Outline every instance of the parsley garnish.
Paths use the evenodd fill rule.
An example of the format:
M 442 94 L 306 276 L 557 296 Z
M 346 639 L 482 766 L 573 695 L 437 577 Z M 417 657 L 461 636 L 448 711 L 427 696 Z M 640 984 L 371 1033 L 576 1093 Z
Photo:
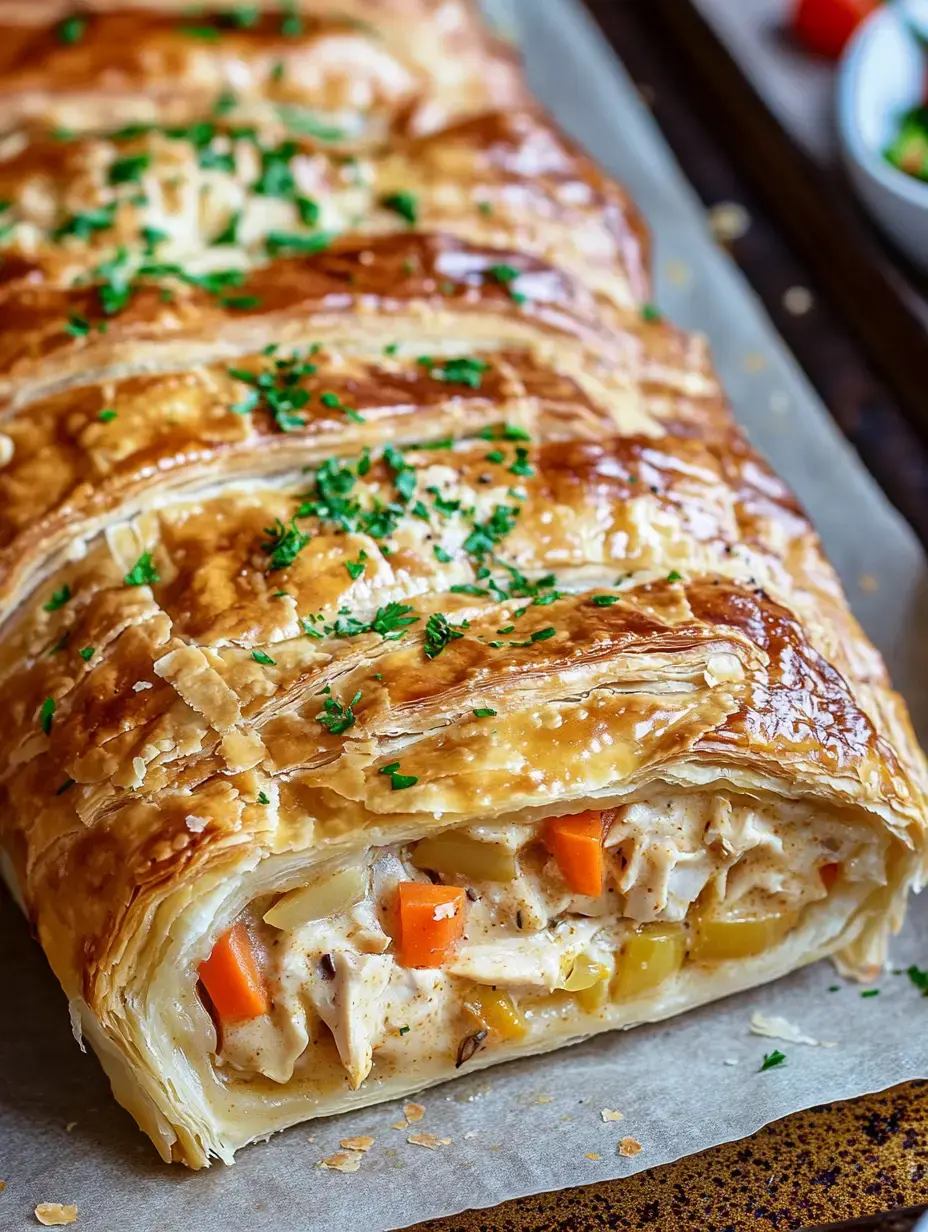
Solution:
M 331 735 L 340 735 L 352 727 L 356 721 L 353 707 L 360 701 L 362 694 L 360 689 L 346 706 L 328 696 L 323 703 L 323 709 L 316 717 L 316 721 L 327 728 Z
M 365 563 L 368 559 L 366 552 L 362 550 L 359 554 L 358 561 L 345 561 L 345 567 L 352 580 L 356 580 L 365 572 Z
M 227 368 L 228 376 L 251 387 L 245 398 L 231 408 L 235 413 L 246 414 L 261 405 L 269 412 L 278 428 L 284 432 L 297 431 L 305 426 L 305 419 L 297 413 L 310 401 L 310 393 L 299 385 L 303 377 L 315 374 L 318 368 L 295 351 L 289 358 L 272 359 L 267 369 L 257 374 L 241 368 Z
M 254 661 L 262 665 L 276 665 L 276 661 L 266 653 L 256 649 L 252 651 L 252 657 Z
M 759 1072 L 763 1072 L 785 1063 L 786 1059 L 786 1055 L 779 1050 L 775 1050 L 768 1054 L 764 1054 L 763 1062 Z
M 336 142 L 344 140 L 347 135 L 344 130 L 334 128 L 323 123 L 311 112 L 303 108 L 284 105 L 278 105 L 276 109 L 278 116 L 284 125 L 292 131 L 299 134 L 311 137 L 326 143 Z
M 211 246 L 234 245 L 238 243 L 238 233 L 242 215 L 242 210 L 236 210 L 230 216 L 229 220 L 224 228 L 215 237 L 211 242 Z
M 528 461 L 528 450 L 524 447 L 516 447 L 516 459 L 508 469 L 509 473 L 522 477 L 531 477 L 536 473 Z
M 921 992 L 923 996 L 928 996 L 928 970 L 922 970 L 915 965 L 911 965 L 907 968 L 906 973 L 912 984 Z
M 263 790 L 258 793 L 257 802 L 260 804 L 265 806 L 270 804 L 269 798 Z
M 621 601 L 621 597 L 613 595 L 594 595 L 591 599 L 592 604 L 603 607 L 610 606 Z
M 878 996 L 880 993 L 880 989 L 873 988 L 875 989 L 868 989 L 862 990 L 860 994 L 862 998 L 870 998 Z
M 668 575 L 666 580 L 671 583 L 678 582 L 683 580 L 683 575 L 676 570 L 672 570 Z
M 418 199 L 414 194 L 403 191 L 398 191 L 381 197 L 381 205 L 385 208 L 390 209 L 406 220 L 409 225 L 414 225 L 418 220 Z
M 65 332 L 75 337 L 85 337 L 89 334 L 91 327 L 90 323 L 83 317 L 75 315 L 70 317 L 65 327 Z
M 439 656 L 451 641 L 462 638 L 465 634 L 458 628 L 451 625 L 442 613 L 433 613 L 428 619 L 426 627 L 424 648 L 426 657 L 431 660 Z
M 527 296 L 515 289 L 515 285 L 522 272 L 510 265 L 500 264 L 489 268 L 488 275 L 496 282 L 507 289 L 510 296 L 514 302 L 520 305 L 526 302 Z
M 433 545 L 433 553 L 435 557 L 439 562 L 444 564 L 449 563 L 453 560 L 453 556 L 447 552 L 444 548 L 439 545 Z
M 531 441 L 531 436 L 527 431 L 519 426 L 504 424 L 495 428 L 489 427 L 482 430 L 479 434 L 480 438 L 487 441 L 503 440 L 508 441 Z
M 270 557 L 269 572 L 279 571 L 292 565 L 298 555 L 310 541 L 310 535 L 299 530 L 294 516 L 289 527 L 285 527 L 280 518 L 275 519 L 274 526 L 263 528 L 269 539 L 261 544 L 262 551 Z
M 79 655 L 85 662 L 89 662 L 95 654 L 95 647 L 84 647 L 79 650 Z
M 57 36 L 60 43 L 67 45 L 77 44 L 83 38 L 87 25 L 87 19 L 83 17 L 74 15 L 67 18 L 60 22 L 57 28 Z
M 493 214 L 493 205 L 487 201 L 478 202 L 478 210 L 482 215 L 488 216 Z
M 478 709 L 474 709 L 472 712 L 476 718 L 496 717 L 497 713 L 494 709 L 488 708 L 482 708 Z
M 289 233 L 275 231 L 268 233 L 265 239 L 265 246 L 270 257 L 288 253 L 295 253 L 307 255 L 317 253 L 329 248 L 336 237 L 334 232 L 322 231 L 311 234 Z
M 50 734 L 53 718 L 56 708 L 56 703 L 53 698 L 49 697 L 43 701 L 40 711 L 40 719 L 42 730 L 46 735 Z
M 61 796 L 71 788 L 75 783 L 77 781 L 70 777 L 65 779 L 55 792 L 56 796 Z
M 178 27 L 180 32 L 192 38 L 207 42 L 213 42 L 218 41 L 220 34 L 219 30 L 212 26 L 200 25 L 186 25 Z
M 663 315 L 658 307 L 652 303 L 647 303 L 642 306 L 640 313 L 641 319 L 646 322 L 657 322 L 663 320 Z
M 379 608 L 370 626 L 371 630 L 381 635 L 386 640 L 396 640 L 402 636 L 408 626 L 418 622 L 421 618 L 417 616 L 410 617 L 409 613 L 415 611 L 414 606 L 393 602 L 383 607 Z
M 149 585 L 162 581 L 153 562 L 152 554 L 146 552 L 141 555 L 133 567 L 124 577 L 124 583 L 129 586 Z
M 475 390 L 481 387 L 483 374 L 490 369 L 490 364 L 475 358 L 461 357 L 440 361 L 427 356 L 418 357 L 417 363 L 429 370 L 429 377 L 443 382 L 463 384 Z
M 414 786 L 419 781 L 417 776 L 410 776 L 399 773 L 400 762 L 396 761 L 379 769 L 379 773 L 389 775 L 391 779 L 391 784 L 392 790 L 400 790 Z
M 72 597 L 72 592 L 70 586 L 66 583 L 59 589 L 53 592 L 51 598 L 47 603 L 43 605 L 43 610 L 49 612 L 53 612 L 58 610 L 66 604 Z
M 137 183 L 141 181 L 142 174 L 147 170 L 150 164 L 150 155 L 146 153 L 129 155 L 116 159 L 112 164 L 109 171 L 109 183 L 113 186 L 126 183 Z
M 464 551 L 479 558 L 491 552 L 499 541 L 511 532 L 520 510 L 516 507 L 499 505 L 494 508 L 492 515 L 484 523 L 474 522 L 474 528 L 464 543 Z

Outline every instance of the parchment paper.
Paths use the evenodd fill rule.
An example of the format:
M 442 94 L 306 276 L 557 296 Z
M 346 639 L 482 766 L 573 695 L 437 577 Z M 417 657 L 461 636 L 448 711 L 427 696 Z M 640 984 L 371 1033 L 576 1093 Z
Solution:
M 303 1126 L 241 1153 L 235 1166 L 196 1174 L 163 1165 L 111 1096 L 93 1056 L 81 1056 L 69 1031 L 65 1001 L 12 904 L 0 902 L 0 968 L 6 976 L 0 1031 L 0 1229 L 34 1229 L 33 1206 L 40 1201 L 77 1203 L 85 1232 L 228 1232 L 375 1232 L 537 1191 L 621 1176 L 745 1134 L 794 1110 L 928 1075 L 928 1004 L 904 975 L 887 972 L 872 999 L 839 980 L 827 963 L 667 1024 L 609 1036 L 542 1059 L 513 1064 L 424 1093 L 425 1118 L 405 1131 L 390 1128 L 402 1115 L 395 1105 Z M 803 496 L 848 587 L 854 609 L 885 654 L 923 734 L 928 733 L 928 671 L 921 649 L 926 573 L 920 548 L 833 425 L 733 266 L 710 244 L 697 200 L 682 180 L 651 119 L 590 21 L 571 0 L 512 0 L 534 86 L 562 123 L 633 189 L 657 234 L 661 302 L 679 322 L 708 331 L 739 415 L 755 441 Z M 758 1039 L 747 1031 L 754 1010 L 788 1017 L 832 1049 Z M 894 948 L 894 966 L 928 965 L 928 894 Z M 375 1137 L 358 1173 L 346 1175 L 316 1167 L 346 1136 Z M 405 1142 L 417 1130 L 453 1140 L 435 1152 Z M 788 1056 L 785 1065 L 760 1074 L 762 1056 L 778 1047 Z M 622 1137 L 635 1138 L 644 1149 L 632 1159 L 616 1154 Z M 603 1107 L 624 1112 L 622 1122 L 602 1122 Z

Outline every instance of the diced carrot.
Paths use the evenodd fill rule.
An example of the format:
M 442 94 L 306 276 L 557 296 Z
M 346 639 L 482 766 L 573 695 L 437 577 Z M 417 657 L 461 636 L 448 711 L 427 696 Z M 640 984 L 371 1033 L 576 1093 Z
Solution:
M 403 966 L 421 968 L 440 967 L 449 960 L 463 934 L 465 922 L 465 891 L 459 888 L 420 882 L 401 882 L 398 887 L 398 935 L 396 939 L 398 958 Z
M 218 938 L 208 959 L 200 964 L 199 975 L 222 1022 L 231 1023 L 247 1020 L 268 1013 L 270 1005 L 247 931 L 242 923 L 238 923 Z
M 598 897 L 603 891 L 604 866 L 602 814 L 591 811 L 574 816 L 550 819 L 545 825 L 545 843 L 553 855 L 568 886 L 576 893 Z
M 830 862 L 820 866 L 818 870 L 821 881 L 826 890 L 830 890 L 835 883 L 839 875 L 840 867 L 839 863 Z

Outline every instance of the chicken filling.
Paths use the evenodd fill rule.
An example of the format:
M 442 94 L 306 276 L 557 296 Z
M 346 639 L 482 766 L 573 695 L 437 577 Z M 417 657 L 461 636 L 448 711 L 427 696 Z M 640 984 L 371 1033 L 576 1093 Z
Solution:
M 461 1068 L 479 1051 L 526 1037 L 557 1016 L 600 1015 L 617 1001 L 651 998 L 676 978 L 685 963 L 717 963 L 756 955 L 782 941 L 810 904 L 853 882 L 881 883 L 885 876 L 885 841 L 874 831 L 778 804 L 776 811 L 721 795 L 664 798 L 530 825 L 475 825 L 430 835 L 419 842 L 376 849 L 363 862 L 331 866 L 308 885 L 254 902 L 201 966 L 199 988 L 217 1026 L 217 1063 L 225 1078 L 262 1075 L 278 1083 L 289 1083 L 334 1046 L 348 1082 L 357 1089 L 374 1069 L 379 1076 L 450 1057 Z

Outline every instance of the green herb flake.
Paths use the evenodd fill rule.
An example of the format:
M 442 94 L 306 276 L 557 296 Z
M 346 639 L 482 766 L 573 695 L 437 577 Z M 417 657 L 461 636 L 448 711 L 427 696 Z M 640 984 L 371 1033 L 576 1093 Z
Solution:
M 400 216 L 410 225 L 415 225 L 418 220 L 418 199 L 413 193 L 402 191 L 398 191 L 381 197 L 381 205 L 385 208 L 391 210 Z
M 479 212 L 484 216 L 488 216 L 492 215 L 494 211 L 493 206 L 489 201 L 483 201 L 478 203 L 477 207 Z
M 242 210 L 237 210 L 232 212 L 226 225 L 210 242 L 212 246 L 235 245 L 238 243 L 239 230 L 242 214 Z
M 451 563 L 453 559 L 452 555 L 439 545 L 433 545 L 433 553 L 435 557 L 439 562 L 444 564 Z
M 401 1036 L 407 1034 L 410 1030 L 409 1026 L 401 1026 L 399 1029 L 399 1033 Z
M 663 315 L 659 308 L 652 303 L 646 303 L 641 307 L 640 314 L 642 320 L 649 323 L 658 322 L 663 319 Z
M 913 985 L 921 992 L 923 996 L 928 996 L 928 970 L 923 970 L 914 965 L 910 965 L 906 970 L 906 974 Z
M 270 799 L 264 791 L 259 791 L 257 799 L 257 803 L 261 805 L 266 806 L 270 804 Z
M 475 717 L 479 719 L 491 717 L 495 717 L 498 713 L 494 709 L 488 708 L 480 708 L 472 711 Z
M 81 41 L 86 31 L 87 25 L 87 18 L 75 15 L 64 19 L 57 27 L 56 33 L 59 42 L 65 45 L 73 45 Z
M 77 781 L 70 777 L 65 779 L 62 783 L 56 790 L 55 795 L 60 796 L 69 790 L 75 783 Z
M 357 561 L 349 561 L 345 562 L 345 567 L 352 580 L 357 580 L 365 571 L 365 563 L 368 559 L 367 553 L 362 550 L 359 555 Z
M 499 264 L 489 268 L 487 272 L 491 279 L 500 285 L 506 288 L 512 300 L 517 304 L 521 305 L 526 302 L 527 296 L 516 289 L 516 284 L 521 275 L 521 271 L 509 264 Z
M 875 988 L 873 989 L 866 989 L 861 991 L 861 998 L 872 998 L 880 995 L 880 989 Z
M 93 657 L 95 653 L 95 647 L 84 647 L 79 650 L 79 655 L 85 662 L 89 662 Z
M 759 1072 L 764 1072 L 781 1065 L 786 1062 L 786 1055 L 777 1049 L 772 1052 L 764 1055 L 763 1061 Z
M 219 40 L 220 36 L 220 32 L 216 27 L 205 25 L 186 25 L 178 27 L 179 31 L 188 37 L 205 42 L 215 42 Z
M 126 183 L 139 183 L 144 172 L 150 167 L 150 155 L 146 153 L 129 155 L 116 159 L 112 164 L 109 171 L 109 183 L 114 186 Z
M 476 391 L 481 388 L 483 376 L 490 368 L 490 363 L 471 357 L 460 357 L 439 361 L 427 356 L 417 358 L 417 363 L 428 370 L 429 376 L 433 379 L 448 383 L 462 384 Z
M 604 607 L 610 606 L 621 601 L 620 596 L 608 595 L 595 595 L 590 599 L 593 605 Z
M 505 456 L 501 450 L 496 449 L 491 451 L 485 456 L 485 460 L 494 464 L 501 464 L 504 460 Z
M 91 327 L 90 323 L 83 316 L 73 315 L 69 318 L 64 331 L 74 337 L 85 337 L 90 333 Z
M 527 442 L 531 440 L 530 434 L 523 428 L 513 425 L 504 424 L 496 427 L 489 427 L 482 430 L 479 434 L 480 438 L 486 441 L 520 441 Z
M 126 585 L 133 587 L 158 583 L 161 579 L 153 562 L 152 554 L 147 552 L 142 554 L 129 572 L 125 575 L 123 580 Z
M 413 786 L 419 781 L 417 776 L 409 776 L 399 773 L 400 762 L 396 761 L 379 769 L 379 773 L 390 776 L 392 790 L 402 790 Z
M 326 698 L 323 704 L 323 710 L 316 715 L 316 720 L 333 735 L 340 735 L 355 725 L 356 720 L 353 707 L 361 700 L 362 694 L 359 690 L 347 705 L 342 704 L 330 696 Z
M 462 638 L 465 634 L 458 628 L 451 625 L 442 613 L 433 613 L 428 619 L 426 626 L 424 649 L 426 657 L 431 660 L 439 656 L 451 641 Z
M 509 473 L 522 477 L 533 477 L 535 473 L 533 468 L 528 461 L 528 450 L 524 447 L 517 447 L 516 452 L 516 459 L 512 465 L 508 468 Z
M 262 551 L 270 557 L 269 572 L 274 572 L 290 567 L 309 542 L 312 536 L 298 529 L 295 516 L 287 528 L 278 517 L 273 526 L 264 528 L 264 533 L 269 538 L 261 544 Z
M 53 718 L 56 708 L 56 703 L 53 698 L 49 697 L 43 701 L 40 711 L 40 721 L 42 730 L 46 735 L 50 734 Z
M 47 612 L 55 612 L 64 606 L 72 598 L 72 592 L 70 586 L 66 583 L 59 589 L 54 591 L 49 601 L 43 605 L 43 609 Z
M 670 583 L 679 582 L 683 580 L 683 575 L 676 570 L 672 570 L 667 576 L 666 580 Z
M 266 653 L 260 650 L 253 650 L 251 656 L 254 661 L 262 665 L 276 665 L 276 661 Z

